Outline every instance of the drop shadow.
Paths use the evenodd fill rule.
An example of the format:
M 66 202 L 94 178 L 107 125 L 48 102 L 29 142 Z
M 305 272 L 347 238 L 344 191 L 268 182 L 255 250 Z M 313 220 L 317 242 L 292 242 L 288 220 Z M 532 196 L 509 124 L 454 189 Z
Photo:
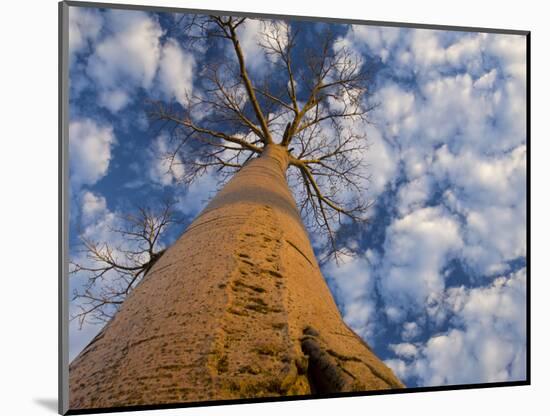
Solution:
M 35 397 L 34 402 L 46 409 L 56 414 L 57 414 L 58 410 L 58 402 L 57 398 L 36 398 Z

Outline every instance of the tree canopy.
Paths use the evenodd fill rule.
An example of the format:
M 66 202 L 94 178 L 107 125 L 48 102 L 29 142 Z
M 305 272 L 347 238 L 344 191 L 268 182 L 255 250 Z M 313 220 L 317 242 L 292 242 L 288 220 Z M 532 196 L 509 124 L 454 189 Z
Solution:
M 249 20 L 245 17 L 186 15 L 180 20 L 181 30 L 189 45 L 213 48 L 221 43 L 231 45 L 233 59 L 211 59 L 200 71 L 202 86 L 199 93 L 188 94 L 185 104 L 150 101 L 149 117 L 171 131 L 171 139 L 178 145 L 165 155 L 171 168 L 183 163 L 185 169 L 184 182 L 190 183 L 210 169 L 216 169 L 230 176 L 251 158 L 261 153 L 264 147 L 274 144 L 286 147 L 290 155 L 289 179 L 304 221 L 313 234 L 326 236 L 328 254 L 337 255 L 343 248 L 337 241 L 335 224 L 346 220 L 363 221 L 368 207 L 364 192 L 368 177 L 363 157 L 368 145 L 365 131 L 357 127 L 357 121 L 367 121 L 367 114 L 374 106 L 368 103 L 369 79 L 368 64 L 338 39 L 330 24 L 323 25 L 315 42 L 298 46 L 299 32 L 287 21 L 261 20 L 260 46 L 272 65 L 269 71 L 253 79 L 247 68 L 247 60 L 239 39 L 239 29 Z
M 183 15 L 172 28 L 183 47 L 205 53 L 217 49 L 227 53 L 213 53 L 199 71 L 197 81 L 201 87 L 195 92 L 186 94 L 184 103 L 148 99 L 145 107 L 149 118 L 160 130 L 168 132 L 173 146 L 162 155 L 170 171 L 185 172 L 178 177 L 187 186 L 209 171 L 216 170 L 223 180 L 228 179 L 248 161 L 260 155 L 267 146 L 276 145 L 287 149 L 289 156 L 288 179 L 303 220 L 310 232 L 326 245 L 320 250 L 324 260 L 354 251 L 339 240 L 337 231 L 345 221 L 364 221 L 369 204 L 365 197 L 365 186 L 368 181 L 363 157 L 368 145 L 365 131 L 360 129 L 373 106 L 368 103 L 369 79 L 368 65 L 340 40 L 332 25 L 321 24 L 315 42 L 307 42 L 290 22 L 282 20 L 254 19 L 260 26 L 259 46 L 271 65 L 262 73 L 252 75 L 248 69 L 247 58 L 239 38 L 240 32 L 250 19 L 244 17 L 205 15 Z M 101 323 L 108 321 L 118 309 L 127 295 L 141 280 L 163 251 L 159 242 L 164 232 L 175 222 L 173 204 L 166 202 L 159 212 L 141 206 L 136 213 L 123 216 L 120 227 L 110 230 L 120 238 L 120 244 L 81 238 L 86 261 L 72 263 L 71 273 L 85 272 L 90 274 L 86 284 L 72 295 L 79 300 L 79 310 L 72 319 Z

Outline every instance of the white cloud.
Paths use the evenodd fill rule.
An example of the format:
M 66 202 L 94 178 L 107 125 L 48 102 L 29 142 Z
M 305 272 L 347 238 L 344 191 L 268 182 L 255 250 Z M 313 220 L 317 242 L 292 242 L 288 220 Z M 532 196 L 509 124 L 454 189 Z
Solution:
M 462 246 L 462 241 L 457 220 L 439 207 L 429 207 L 416 210 L 402 218 L 394 220 L 387 230 L 384 246 L 385 253 L 382 267 L 380 273 L 385 277 L 381 280 L 382 294 L 388 304 L 410 308 L 422 307 L 426 299 L 433 293 L 440 293 L 444 291 L 445 285 L 441 271 L 450 256 L 454 255 Z
M 69 149 L 70 171 L 70 181 L 74 188 L 78 188 L 82 185 L 92 185 L 107 174 L 108 169 L 111 158 L 111 149 L 116 140 L 111 126 L 98 123 L 90 119 L 80 119 L 69 122 Z
M 115 113 L 119 111 L 128 105 L 131 100 L 129 94 L 125 91 L 121 89 L 112 89 L 99 92 L 99 104 L 108 109 L 112 112 Z
M 487 50 L 493 55 L 499 58 L 500 61 L 504 64 L 503 67 L 506 74 L 512 77 L 516 80 L 526 82 L 526 43 L 527 41 L 525 36 L 515 35 L 499 35 L 489 37 Z
M 394 373 L 400 380 L 404 380 L 408 378 L 409 374 L 409 369 L 407 365 L 404 360 L 398 359 L 389 359 L 384 361 L 384 362 Z
M 415 339 L 421 333 L 421 329 L 417 323 L 415 322 L 405 322 L 403 325 L 403 329 L 401 335 L 402 339 L 409 341 Z
M 465 62 L 471 63 L 476 61 L 480 53 L 484 48 L 483 44 L 487 37 L 487 33 L 473 33 L 461 37 L 457 42 L 453 43 L 447 48 L 445 50 L 445 57 L 448 64 L 453 65 L 459 65 Z
M 373 100 L 381 104 L 374 114 L 374 120 L 386 137 L 404 150 L 425 156 L 433 151 L 433 145 L 446 143 L 456 149 L 470 149 L 477 153 L 505 151 L 517 146 L 525 141 L 525 108 L 524 91 L 514 82 L 497 82 L 497 70 L 481 73 L 480 78 L 474 79 L 468 72 L 449 76 L 440 76 L 419 83 L 416 91 L 405 91 L 402 87 L 390 82 L 376 93 Z
M 74 75 L 72 80 L 76 86 L 91 85 L 96 89 L 98 96 L 98 104 L 115 113 L 129 105 L 139 88 L 145 89 L 154 96 L 158 93 L 169 100 L 175 98 L 181 105 L 185 103 L 186 93 L 192 93 L 195 59 L 192 54 L 184 51 L 175 39 L 169 38 L 162 45 L 161 41 L 164 31 L 155 17 L 144 12 L 136 11 L 109 10 L 104 13 L 85 13 L 81 11 L 75 13 L 70 36 L 75 52 L 83 49 L 89 43 L 91 52 L 83 69 L 79 71 L 79 76 Z M 83 76 L 84 70 L 88 78 Z
M 367 185 L 368 189 L 368 197 L 372 199 L 376 198 L 385 189 L 386 185 L 394 179 L 397 171 L 397 155 L 395 149 L 385 141 L 382 135 L 378 129 L 370 124 L 364 127 L 367 131 L 368 149 L 363 156 L 368 167 L 367 174 L 369 181 Z
M 128 82 L 133 82 L 147 88 L 152 81 L 156 71 L 160 54 L 160 45 L 159 38 L 162 34 L 162 29 L 156 21 L 144 12 L 113 10 L 106 12 L 106 22 L 113 30 L 113 34 L 103 39 L 96 45 L 94 53 L 89 62 L 89 73 L 106 87 L 111 87 Z
M 414 76 L 421 80 L 434 79 L 450 68 L 455 67 L 472 74 L 476 74 L 484 70 L 481 54 L 486 54 L 496 56 L 506 64 L 506 72 L 515 75 L 520 76 L 525 74 L 525 42 L 523 37 L 511 35 L 495 35 L 483 33 L 456 33 L 454 39 L 449 42 L 448 32 L 428 29 L 404 29 L 385 27 L 353 26 L 344 39 L 344 43 L 357 50 L 363 50 L 367 48 L 373 55 L 379 57 L 384 62 L 391 62 L 394 71 L 400 75 Z
M 525 117 L 526 44 L 523 36 L 467 33 L 457 34 L 452 42 L 445 38 L 446 32 L 433 30 L 355 27 L 347 33 L 344 43 L 356 50 L 369 49 L 374 55 L 381 56 L 384 49 L 389 55 L 388 61 L 392 72 L 398 76 L 415 77 L 418 93 L 403 92 L 396 82 L 389 82 L 377 92 L 376 100 L 382 104 L 383 117 L 387 123 L 385 131 L 401 140 L 414 140 L 416 146 L 423 146 L 423 141 L 448 140 L 459 134 L 462 143 L 484 149 L 510 149 L 525 140 Z M 385 36 L 392 41 L 382 41 Z M 364 32 L 370 36 L 360 36 Z
M 470 265 L 481 272 L 491 274 L 505 270 L 504 262 L 526 255 L 526 250 L 526 149 L 525 145 L 521 145 L 512 151 L 497 157 L 481 156 L 468 151 L 454 156 L 445 145 L 437 151 L 433 171 L 435 176 L 441 180 L 447 179 L 452 181 L 456 189 L 446 191 L 444 195 L 447 206 L 465 218 L 465 225 L 462 232 L 466 243 L 464 254 Z
M 398 203 L 397 208 L 400 215 L 405 215 L 410 213 L 417 209 L 422 208 L 428 201 L 431 194 L 431 178 L 429 175 L 425 175 L 408 182 L 400 187 L 397 195 Z
M 262 23 L 260 20 L 248 19 L 237 29 L 238 32 L 240 44 L 246 60 L 247 69 L 254 71 L 266 64 L 266 61 L 263 48 L 259 44 L 261 39 Z M 230 51 L 231 56 L 235 56 L 232 48 Z
M 397 305 L 399 306 L 389 304 L 389 305 L 384 308 L 384 312 L 388 320 L 393 323 L 399 323 L 403 321 L 404 318 L 405 320 L 406 315 L 406 311 L 403 309 L 401 305 Z
M 157 69 L 161 52 L 160 36 L 164 33 L 157 21 L 144 12 L 133 11 L 109 10 L 104 15 L 105 25 L 111 29 L 110 34 L 95 42 L 94 50 L 88 61 L 87 73 L 94 82 L 100 93 L 100 103 L 112 111 L 117 111 L 123 108 L 129 101 L 127 96 L 137 87 L 149 88 L 155 76 Z
M 446 333 L 433 336 L 424 344 L 417 348 L 418 359 L 408 365 L 392 362 L 392 365 L 401 365 L 399 371 L 407 376 L 413 375 L 420 378 L 422 385 L 437 385 L 507 381 L 524 379 L 526 370 L 526 348 L 525 339 L 526 325 L 525 306 L 526 274 L 524 269 L 508 276 L 495 279 L 489 286 L 470 289 L 463 288 L 450 294 L 450 307 L 455 314 L 454 320 L 460 327 L 451 329 Z M 410 351 L 400 348 L 393 348 L 397 355 L 401 356 Z
M 416 357 L 418 353 L 418 349 L 414 344 L 408 343 L 401 343 L 399 344 L 390 344 L 390 349 L 399 357 L 406 359 L 412 359 Z
M 104 215 L 107 209 L 106 200 L 103 196 L 95 194 L 89 191 L 84 191 L 81 197 L 82 205 L 82 219 L 84 224 L 89 224 L 98 218 L 99 216 Z
M 114 246 L 120 246 L 128 242 L 119 234 L 113 232 L 112 230 L 120 228 L 121 224 L 121 218 L 117 213 L 108 209 L 105 198 L 101 195 L 97 193 L 85 192 L 81 199 L 81 209 L 84 228 L 81 235 L 84 238 L 91 241 L 102 243 L 108 243 Z M 80 259 L 81 262 L 87 262 L 87 260 Z M 118 253 L 115 249 L 115 258 Z
M 253 73 L 259 74 L 259 70 L 265 70 L 268 65 L 278 58 L 272 55 L 266 56 L 265 50 L 260 44 L 277 47 L 275 36 L 279 41 L 280 45 L 285 48 L 288 42 L 287 31 L 287 23 L 284 21 L 273 20 L 264 22 L 260 20 L 252 19 L 247 19 L 237 30 L 241 47 L 245 58 L 247 69 Z M 235 56 L 231 46 L 230 55 Z
M 373 115 L 377 129 L 401 163 L 405 177 L 398 190 L 398 215 L 406 215 L 428 204 L 434 190 L 444 190 L 444 203 L 450 211 L 464 217 L 464 225 L 458 231 L 466 246 L 461 254 L 479 274 L 505 271 L 507 261 L 525 255 L 525 189 L 526 175 L 525 144 L 525 43 L 523 37 L 505 35 L 458 33 L 450 37 L 441 31 L 420 30 L 355 29 L 345 39 L 356 51 L 367 48 L 377 55 L 387 48 L 389 67 L 395 76 L 415 77 L 414 87 L 404 88 L 400 81 L 387 81 L 375 94 L 374 101 L 381 104 Z M 362 30 L 371 37 L 360 36 Z M 389 41 L 382 40 L 387 32 Z
M 332 261 L 325 266 L 323 270 L 326 276 L 332 277 L 331 286 L 336 293 L 338 300 L 344 304 L 344 308 L 342 312 L 344 321 L 361 336 L 370 339 L 374 330 L 375 320 L 375 305 L 373 296 L 374 286 L 374 281 L 370 273 L 369 263 L 366 255 L 358 257 L 354 257 L 344 256 L 339 259 L 339 264 Z
M 353 46 L 358 43 L 363 43 L 367 44 L 371 51 L 382 59 L 383 62 L 386 62 L 391 50 L 399 38 L 401 32 L 399 28 L 389 27 L 379 27 L 363 25 L 353 25 L 352 28 L 348 34 L 348 38 L 344 40 L 344 45 Z
M 75 54 L 87 50 L 88 42 L 93 42 L 98 36 L 102 27 L 102 20 L 100 15 L 97 10 L 81 7 L 69 7 L 69 32 L 68 36 L 69 44 L 69 52 L 71 63 L 74 58 Z
M 170 142 L 169 138 L 165 135 L 161 133 L 153 142 L 148 152 L 148 177 L 155 183 L 164 186 L 170 186 L 175 184 L 182 180 L 185 173 L 185 169 L 181 159 L 178 154 L 170 158 L 175 150 L 174 143 Z
M 448 145 L 444 145 L 435 152 L 435 160 L 433 172 L 438 179 L 450 179 L 460 188 L 464 189 L 470 197 L 487 204 L 514 204 L 525 199 L 526 161 L 526 145 L 521 145 L 507 153 L 492 157 L 478 154 L 468 150 L 457 154 L 450 153 Z
M 428 30 L 424 29 L 419 29 L 412 31 L 410 46 L 413 58 L 416 65 L 415 70 L 417 71 L 421 69 L 428 70 L 435 66 L 442 64 L 445 60 L 445 50 L 441 45 L 438 37 L 439 31 Z
M 491 274 L 502 269 L 502 263 L 526 255 L 526 222 L 525 211 L 521 212 L 515 209 L 506 207 L 488 207 L 468 211 L 467 218 L 466 240 L 468 244 L 465 250 L 465 256 L 471 264 L 478 266 L 482 272 Z
M 413 348 L 393 345 L 395 357 L 386 362 L 401 378 L 416 378 L 420 385 L 471 383 L 520 379 L 525 376 L 525 270 L 495 281 L 487 287 L 469 289 L 464 287 L 446 288 L 446 277 L 443 268 L 451 257 L 461 258 L 473 274 L 468 278 L 476 280 L 476 272 L 486 280 L 509 269 L 508 261 L 525 255 L 526 245 L 525 50 L 524 38 L 495 35 L 466 35 L 444 40 L 437 31 L 417 32 L 401 39 L 382 59 L 389 62 L 395 76 L 415 77 L 415 89 L 405 90 L 396 81 L 387 82 L 376 94 L 375 101 L 382 103 L 375 113 L 375 121 L 386 142 L 395 146 L 402 163 L 404 178 L 397 191 L 397 213 L 404 218 L 393 220 L 387 229 L 383 255 L 373 273 L 379 281 L 386 316 L 392 322 L 405 322 L 400 336 L 405 341 L 415 341 L 416 355 L 412 361 Z M 451 328 L 444 333 L 433 335 L 423 344 L 417 344 L 427 320 L 435 328 L 450 318 Z M 368 47 L 381 53 L 384 49 L 374 36 Z M 432 200 L 435 189 L 444 190 L 442 200 Z M 441 203 L 446 206 L 423 207 L 428 204 Z
M 385 111 L 380 115 L 388 126 L 389 132 L 402 147 L 406 149 L 412 148 L 421 153 L 433 152 L 433 146 L 439 143 L 448 143 L 458 147 L 470 146 L 476 148 L 487 150 L 489 146 L 496 149 L 503 148 L 502 143 L 496 140 L 493 119 L 496 113 L 495 100 L 496 92 L 478 89 L 474 88 L 474 81 L 469 73 L 462 73 L 451 76 L 442 76 L 420 83 L 412 101 L 411 92 L 405 92 L 393 87 L 389 86 L 382 90 L 379 100 L 410 102 L 403 110 L 392 104 L 381 107 Z
M 492 89 L 495 83 L 495 82 L 497 75 L 497 70 L 494 68 L 488 72 L 479 77 L 474 83 L 474 88 L 481 89 Z
M 159 79 L 161 88 L 166 96 L 170 99 L 175 98 L 184 107 L 187 95 L 192 93 L 193 85 L 193 71 L 195 64 L 194 57 L 189 53 L 184 52 L 179 45 L 174 39 L 168 39 L 163 45 L 160 58 Z
M 405 127 L 412 128 L 406 125 L 412 121 L 409 118 L 414 111 L 415 97 L 412 92 L 405 91 L 399 86 L 395 84 L 389 84 L 378 91 L 375 98 L 375 101 L 380 103 L 381 107 L 379 110 L 383 115 L 385 121 L 390 129 L 390 134 L 395 137 L 399 136 L 401 124 Z

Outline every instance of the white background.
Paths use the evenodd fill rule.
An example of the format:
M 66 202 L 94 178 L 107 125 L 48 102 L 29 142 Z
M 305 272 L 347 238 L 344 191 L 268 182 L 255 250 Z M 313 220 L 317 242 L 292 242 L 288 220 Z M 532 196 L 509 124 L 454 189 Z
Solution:
M 57 2 L 53 0 L 9 1 L 2 4 L 0 64 L 0 181 L 0 257 L 1 263 L 0 298 L 1 317 L 0 368 L 1 379 L 0 413 L 8 415 L 35 415 L 54 414 L 57 400 L 57 141 Z M 548 257 L 545 236 L 548 231 L 548 156 L 550 149 L 544 127 L 550 116 L 548 103 L 550 70 L 548 47 L 550 36 L 544 2 L 510 1 L 455 0 L 451 1 L 373 1 L 339 0 L 322 3 L 318 0 L 281 0 L 265 3 L 249 0 L 154 1 L 139 0 L 139 4 L 332 17 L 532 30 L 532 118 L 531 152 L 532 192 L 531 208 L 532 230 L 531 264 L 532 294 L 532 386 L 410 394 L 328 400 L 167 410 L 125 414 L 178 415 L 273 415 L 282 412 L 289 415 L 319 413 L 383 414 L 432 415 L 496 414 L 500 415 L 543 414 L 548 411 L 550 389 L 548 317 L 550 287 L 544 264 Z

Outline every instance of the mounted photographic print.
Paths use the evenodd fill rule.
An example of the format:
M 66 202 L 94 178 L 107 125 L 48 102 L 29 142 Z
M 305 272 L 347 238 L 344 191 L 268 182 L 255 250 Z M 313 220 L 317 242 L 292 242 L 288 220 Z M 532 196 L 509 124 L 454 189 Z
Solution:
M 529 253 L 528 248 L 529 32 L 134 6 L 72 2 L 60 2 L 60 181 L 62 186 L 60 276 L 60 413 L 85 413 L 500 386 L 529 384 Z

